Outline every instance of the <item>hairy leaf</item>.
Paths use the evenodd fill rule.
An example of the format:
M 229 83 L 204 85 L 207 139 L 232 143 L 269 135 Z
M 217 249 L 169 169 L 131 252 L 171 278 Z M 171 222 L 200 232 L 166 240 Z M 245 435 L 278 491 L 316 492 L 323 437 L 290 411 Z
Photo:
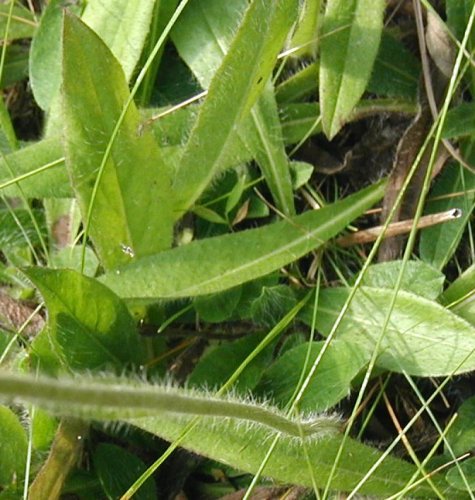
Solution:
M 340 201 L 315 211 L 310 211 L 298 216 L 264 227 L 201 240 L 152 256 L 136 260 L 116 271 L 107 274 L 100 280 L 121 296 L 129 298 L 174 298 L 201 295 L 220 291 L 262 276 L 290 263 L 314 249 L 319 247 L 344 228 L 351 221 L 380 199 L 384 190 L 384 182 L 365 189 Z
M 145 256 L 170 246 L 172 237 L 172 217 L 169 190 L 171 182 L 170 173 L 149 130 L 138 133 L 140 121 L 138 112 L 132 102 L 119 128 L 118 137 L 109 145 L 115 126 L 129 97 L 129 93 L 122 69 L 109 50 L 93 31 L 72 15 L 67 15 L 64 22 L 63 53 L 63 95 L 65 126 L 65 145 L 67 164 L 84 222 L 90 217 L 90 233 L 103 265 L 108 269 L 128 261 L 135 256 Z
M 390 319 L 381 342 L 377 363 L 379 367 L 396 372 L 404 372 L 416 376 L 443 376 L 467 372 L 475 369 L 475 328 L 458 316 L 437 303 L 415 294 L 399 290 Z M 389 289 L 365 287 L 361 287 L 356 293 L 347 312 L 337 330 L 337 337 L 353 342 L 372 352 L 382 332 L 386 316 L 390 307 L 394 291 Z M 316 319 L 319 331 L 325 335 L 329 334 L 336 319 L 350 292 L 348 288 L 335 288 L 321 291 Z M 313 315 L 312 308 L 307 307 L 303 313 L 304 320 L 310 324 Z
M 178 199 L 178 215 L 186 210 L 194 203 L 216 174 L 236 128 L 252 107 L 265 87 L 275 63 L 276 58 L 297 15 L 297 0 L 277 0 L 271 4 L 263 0 L 255 0 L 246 11 L 241 26 L 219 68 L 210 83 L 208 96 L 202 106 L 179 166 L 174 184 L 174 190 Z

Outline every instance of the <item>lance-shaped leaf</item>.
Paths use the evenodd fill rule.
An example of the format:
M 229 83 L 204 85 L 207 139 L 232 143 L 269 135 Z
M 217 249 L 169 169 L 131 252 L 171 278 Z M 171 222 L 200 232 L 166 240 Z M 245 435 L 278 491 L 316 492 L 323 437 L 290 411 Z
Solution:
M 254 104 L 266 85 L 275 63 L 276 58 L 292 26 L 297 14 L 298 0 L 277 0 L 271 3 L 264 0 L 254 0 L 245 13 L 244 18 L 228 52 L 210 84 L 208 96 L 202 106 L 179 166 L 174 183 L 174 191 L 177 198 L 177 217 L 193 204 L 217 173 L 236 128 Z
M 238 26 L 243 12 L 249 3 L 245 0 L 224 3 L 220 0 L 194 0 L 177 22 L 172 34 L 173 40 L 182 59 L 186 62 L 197 78 L 203 88 L 208 88 L 215 72 L 219 67 L 232 42 L 232 37 Z M 259 164 L 278 208 L 286 215 L 294 214 L 293 193 L 288 160 L 286 154 L 273 86 L 269 81 L 252 110 L 249 117 L 245 119 L 238 133 L 250 154 Z M 223 110 L 227 114 L 227 107 Z M 201 50 L 206 46 L 206 51 Z
M 130 298 L 174 298 L 201 295 L 220 291 L 259 277 L 278 269 L 296 260 L 310 251 L 319 247 L 343 229 L 353 220 L 381 198 L 384 188 L 384 183 L 380 183 L 360 191 L 342 200 L 315 211 L 310 211 L 292 218 L 260 228 L 201 240 L 151 256 L 136 260 L 126 266 L 104 276 L 100 279 L 120 296 Z
M 274 408 L 259 402 L 230 395 L 213 397 L 209 392 L 177 388 L 167 385 L 154 385 L 112 378 L 92 379 L 85 374 L 78 379 L 51 379 L 0 372 L 0 395 L 2 399 L 31 402 L 61 415 L 76 416 L 107 420 L 125 420 L 170 442 L 180 438 L 180 446 L 253 474 L 265 463 L 263 474 L 280 482 L 324 488 L 332 475 L 331 490 L 350 491 L 357 487 L 360 493 L 384 498 L 397 493 L 415 478 L 420 479 L 416 466 L 387 455 L 363 483 L 362 480 L 374 464 L 383 457 L 381 451 L 347 438 L 335 474 L 331 472 L 344 436 L 338 432 L 339 424 L 335 418 L 327 415 L 313 415 L 306 419 L 291 418 Z M 445 498 L 458 498 L 441 476 L 431 476 L 432 486 L 421 480 L 411 491 L 411 497 L 433 497 L 432 487 L 436 486 Z M 279 437 L 268 461 L 263 462 L 275 437 Z M 184 428 L 190 425 L 194 428 L 183 437 Z
M 136 256 L 148 255 L 170 246 L 172 237 L 172 221 L 169 197 L 170 175 L 151 132 L 146 130 L 139 134 L 140 116 L 132 102 L 129 107 L 121 124 L 117 136 L 113 142 L 111 138 L 116 124 L 129 97 L 129 90 L 121 67 L 108 48 L 97 35 L 77 18 L 66 14 L 64 21 L 63 46 L 63 102 L 65 125 L 65 146 L 67 166 L 85 223 L 90 216 L 90 235 L 104 266 L 111 268 L 127 261 Z
M 348 119 L 354 107 L 358 102 L 367 86 L 378 50 L 383 26 L 383 16 L 386 3 L 384 0 L 328 0 L 323 23 L 323 30 L 321 39 L 320 92 L 323 131 L 330 138 L 334 137 Z

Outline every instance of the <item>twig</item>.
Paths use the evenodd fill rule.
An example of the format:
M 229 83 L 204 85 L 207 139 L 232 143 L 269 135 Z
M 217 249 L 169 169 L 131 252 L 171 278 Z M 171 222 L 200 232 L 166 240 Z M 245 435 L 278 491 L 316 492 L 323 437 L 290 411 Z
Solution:
M 375 227 L 357 232 L 349 235 L 342 236 L 335 241 L 338 246 L 344 247 L 348 247 L 359 244 L 367 243 L 375 241 L 383 230 L 383 226 L 375 226 Z M 416 228 L 420 229 L 428 227 L 459 218 L 462 216 L 462 210 L 456 208 L 443 212 L 427 215 L 420 218 Z M 414 219 L 410 219 L 390 224 L 386 230 L 385 237 L 391 237 L 409 233 L 414 223 Z

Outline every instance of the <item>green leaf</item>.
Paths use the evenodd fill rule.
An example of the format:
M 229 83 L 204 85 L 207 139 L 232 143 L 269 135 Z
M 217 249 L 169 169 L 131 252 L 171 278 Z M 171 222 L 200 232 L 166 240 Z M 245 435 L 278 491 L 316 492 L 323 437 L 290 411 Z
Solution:
M 77 379 L 50 379 L 16 375 L 0 372 L 0 394 L 20 400 L 30 401 L 60 413 L 84 415 L 97 419 L 122 419 L 170 442 L 182 437 L 180 445 L 195 452 L 232 465 L 236 468 L 255 474 L 261 467 L 271 442 L 277 437 L 276 445 L 262 473 L 280 482 L 312 486 L 312 478 L 319 487 L 325 487 L 334 465 L 343 437 L 337 430 L 338 425 L 334 417 L 313 415 L 310 420 L 295 420 L 265 404 L 231 396 L 211 397 L 208 393 L 161 385 L 153 385 L 119 379 L 103 381 L 82 375 Z M 354 489 L 381 456 L 381 452 L 348 438 L 339 459 L 337 471 L 330 485 L 330 489 L 348 491 Z M 358 489 L 361 494 L 388 496 L 399 492 L 418 472 L 415 467 L 401 460 L 387 456 Z M 422 480 L 410 493 L 416 496 L 431 496 L 432 488 Z M 435 475 L 430 478 L 448 499 L 453 492 L 441 477 Z M 193 430 L 183 436 L 184 427 L 193 423 Z M 315 467 L 316 474 L 309 471 L 308 463 Z
M 442 133 L 442 137 L 446 139 L 452 139 L 467 136 L 473 136 L 475 133 L 475 103 L 469 102 L 471 103 L 462 103 L 448 111 L 443 127 Z
M 11 86 L 16 83 L 27 78 L 28 74 L 28 66 L 29 54 L 27 46 L 13 45 L 6 49 L 5 61 L 2 76 L 0 82 L 1 89 Z
M 19 482 L 24 475 L 27 455 L 27 438 L 26 433 L 17 416 L 8 408 L 4 406 L 0 406 L 0 487 L 5 487 L 12 483 Z
M 93 196 L 96 181 L 116 124 L 129 97 L 129 91 L 121 68 L 108 49 L 96 34 L 75 17 L 66 14 L 64 22 L 63 53 L 63 96 L 65 127 L 65 144 L 67 164 L 84 221 L 88 218 L 90 205 L 93 204 L 90 223 L 90 234 L 103 265 L 107 268 L 112 268 L 133 258 L 150 254 L 171 246 L 172 220 L 170 194 L 170 174 L 150 131 L 145 129 L 142 134 L 138 134 L 140 119 L 137 109 L 131 104 L 120 127 L 117 139 L 113 143 L 99 181 L 96 196 Z
M 31 218 L 30 212 L 25 209 L 18 209 L 14 210 L 0 209 L 0 248 L 4 249 L 24 245 L 26 240 L 29 239 L 33 245 L 38 245 L 40 241 L 39 236 Z M 40 222 L 40 227 L 43 237 L 47 236 L 42 212 L 38 210 L 33 210 L 32 212 L 36 220 Z
M 120 63 L 124 72 L 127 81 L 130 80 L 141 54 L 146 40 L 153 12 L 155 0 L 88 0 L 82 19 L 88 26 L 98 34 Z
M 88 278 L 72 270 L 53 270 L 42 268 L 30 268 L 23 271 L 35 284 L 41 292 L 48 308 L 50 349 L 73 369 L 90 370 L 112 366 L 119 372 L 132 363 L 139 364 L 143 359 L 142 349 L 133 319 L 124 303 L 112 292 L 92 278 Z
M 442 292 L 445 279 L 445 275 L 436 269 L 423 262 L 417 261 L 408 261 L 405 266 L 401 283 L 399 285 L 401 290 L 413 293 L 424 297 L 428 299 L 436 299 Z M 392 261 L 371 265 L 367 270 L 360 285 L 369 287 L 395 289 L 403 261 Z
M 438 269 L 444 268 L 456 250 L 464 232 L 471 218 L 475 197 L 475 174 L 459 165 L 448 165 L 437 179 L 436 183 L 431 193 L 432 197 L 441 197 L 442 199 L 427 202 L 426 207 L 427 213 L 435 213 L 457 208 L 462 211 L 462 216 L 451 221 L 421 230 L 419 247 L 421 259 Z M 475 158 L 475 142 L 471 140 L 468 148 L 470 152 L 467 160 L 471 163 Z M 449 196 L 454 193 L 459 193 L 458 197 Z
M 32 42 L 30 57 L 30 81 L 35 99 L 39 106 L 44 110 L 48 110 L 52 101 L 57 98 L 61 81 L 61 58 L 60 54 L 61 46 L 61 31 L 63 12 L 66 2 L 65 0 L 52 0 L 43 11 L 39 27 Z
M 420 63 L 408 49 L 399 40 L 392 36 L 387 32 L 383 31 L 378 54 L 374 64 L 373 72 L 367 86 L 367 91 L 380 95 L 404 97 L 411 99 L 416 100 L 418 88 L 420 71 Z
M 259 295 L 251 304 L 251 314 L 253 322 L 271 328 L 279 320 L 291 309 L 296 305 L 297 300 L 294 292 L 289 286 L 281 284 L 273 286 L 263 286 L 260 291 Z
M 113 444 L 105 443 L 100 443 L 94 451 L 93 458 L 94 467 L 105 493 L 107 498 L 111 500 L 115 500 L 123 495 L 134 482 L 145 472 L 147 468 L 143 461 L 133 454 L 123 448 Z M 153 478 L 149 478 L 140 488 L 133 497 L 138 500 L 153 500 L 157 498 L 156 493 L 156 487 Z
M 468 268 L 445 290 L 440 299 L 442 304 L 447 305 L 460 301 L 472 294 L 475 288 L 475 264 L 473 264 Z
M 263 0 L 255 0 L 249 7 L 228 52 L 210 84 L 207 98 L 202 106 L 179 166 L 174 183 L 174 190 L 178 199 L 178 215 L 187 210 L 197 199 L 217 173 L 227 147 L 233 137 L 235 128 L 247 114 L 262 92 L 271 74 L 276 58 L 297 15 L 297 0 L 277 0 L 271 4 Z
M 347 121 L 353 109 L 360 99 L 367 86 L 378 51 L 383 24 L 383 16 L 386 4 L 385 0 L 328 0 L 323 21 L 321 40 L 320 94 L 323 130 L 329 139 L 333 138 Z
M 261 428 L 240 426 L 238 433 L 230 422 L 224 419 L 211 421 L 202 419 L 196 426 L 181 442 L 181 446 L 195 452 L 234 466 L 236 468 L 254 474 L 259 470 L 264 460 L 273 436 Z M 325 488 L 341 443 L 341 437 L 337 436 L 332 438 L 307 441 L 304 446 L 285 437 L 281 436 L 262 472 L 265 477 L 270 477 L 282 483 L 297 484 L 312 488 L 314 479 L 318 487 Z M 382 452 L 351 439 L 347 439 L 337 470 L 330 485 L 330 490 L 351 491 L 379 458 Z M 382 464 L 372 472 L 366 482 L 357 490 L 363 495 L 373 495 L 385 498 L 402 490 L 416 471 L 415 467 L 401 460 L 391 457 L 386 457 Z M 176 420 L 152 417 L 130 420 L 132 424 L 170 441 L 178 438 L 189 419 Z M 423 482 L 420 486 L 411 491 L 411 495 L 433 497 L 433 490 Z M 432 477 L 439 488 L 450 498 L 450 490 L 442 478 Z M 313 470 L 309 471 L 308 463 L 312 464 Z
M 349 394 L 352 380 L 369 360 L 369 353 L 360 346 L 347 340 L 334 339 L 325 352 L 312 379 L 299 405 L 299 410 L 305 413 L 310 412 L 319 412 L 327 410 Z M 289 350 L 265 371 L 256 389 L 257 394 L 269 397 L 280 406 L 285 406 L 289 402 L 297 387 L 302 375 L 302 371 L 310 345 L 306 343 Z M 314 362 L 317 358 L 325 342 L 313 342 L 310 351 L 309 363 L 303 375 L 307 376 Z
M 475 326 L 475 264 L 464 271 L 460 277 L 444 292 L 440 299 L 442 303 L 447 306 L 450 306 L 452 311 Z
M 475 446 L 475 429 L 474 425 L 475 409 L 475 397 L 472 396 L 464 401 L 457 410 L 457 418 L 447 433 L 446 437 L 445 450 L 447 454 L 449 447 L 456 456 L 460 456 L 467 452 L 472 451 Z
M 188 383 L 190 387 L 200 387 L 219 388 L 223 381 L 227 380 L 260 343 L 264 339 L 264 334 L 254 334 L 232 342 L 228 342 L 210 349 L 199 361 L 188 379 Z M 237 391 L 238 393 L 245 394 L 252 390 L 258 382 L 264 369 L 268 366 L 272 358 L 275 342 L 268 346 L 258 355 L 254 358 L 240 375 L 233 387 L 233 391 Z
M 188 64 L 204 89 L 209 87 L 212 77 L 221 64 L 232 42 L 232 34 L 235 32 L 247 4 L 245 0 L 229 3 L 218 0 L 195 0 L 180 18 L 173 32 L 173 40 L 183 60 Z M 250 154 L 259 163 L 278 208 L 287 215 L 295 213 L 287 158 L 284 145 L 273 86 L 269 81 L 261 96 L 251 111 L 251 115 L 240 127 L 238 134 L 248 149 Z M 199 50 L 204 46 L 208 47 L 206 51 Z
M 193 305 L 201 320 L 214 323 L 218 323 L 228 320 L 232 315 L 241 297 L 241 287 L 235 287 L 220 293 L 198 297 L 194 300 Z
M 475 328 L 455 314 L 435 302 L 409 292 L 399 291 L 392 312 L 390 320 L 381 343 L 377 363 L 379 367 L 400 373 L 404 371 L 413 376 L 443 376 L 475 370 Z M 393 299 L 394 291 L 389 289 L 361 287 L 356 293 L 347 312 L 337 330 L 337 337 L 353 342 L 372 352 L 381 334 L 385 319 Z M 320 295 L 316 325 L 321 334 L 328 335 L 350 292 L 344 288 L 325 289 Z M 307 307 L 302 314 L 305 321 L 311 325 L 313 312 L 311 307 Z
M 467 492 L 467 481 L 471 491 L 475 491 L 475 458 L 470 458 L 460 464 L 460 468 L 465 476 L 465 480 L 461 475 L 457 467 L 453 467 L 447 472 L 446 477 L 448 483 L 455 488 L 462 491 Z
M 12 9 L 12 15 L 10 19 L 10 24 L 7 39 L 5 40 L 10 41 L 26 38 L 31 38 L 34 34 L 37 26 L 33 13 L 26 7 L 19 5 L 14 5 Z M 0 36 L 3 41 L 5 34 L 11 8 L 10 3 L 2 3 L 0 6 Z
M 278 85 L 275 93 L 277 101 L 279 105 L 302 101 L 306 98 L 317 93 L 317 83 L 319 68 L 317 63 L 312 63 L 300 70 Z
M 221 291 L 262 276 L 293 262 L 310 251 L 320 246 L 344 228 L 350 222 L 380 199 L 384 191 L 384 182 L 365 189 L 340 201 L 315 211 L 310 211 L 298 216 L 264 227 L 202 240 L 148 257 L 138 259 L 116 271 L 102 276 L 100 280 L 122 297 L 135 298 L 174 298 L 201 295 Z
M 72 193 L 68 176 L 64 161 L 62 144 L 58 136 L 41 140 L 0 158 L 0 185 L 3 185 L 20 176 L 24 177 L 19 183 L 26 197 L 40 198 L 45 197 L 71 197 Z M 2 194 L 9 196 L 18 196 L 18 190 L 15 184 L 1 189 Z M 40 170 L 36 175 L 34 170 Z
M 299 22 L 296 30 L 292 38 L 290 45 L 292 49 L 300 47 L 296 52 L 292 52 L 292 56 L 296 57 L 308 56 L 314 58 L 316 57 L 319 37 L 318 29 L 319 25 L 321 5 L 321 0 L 304 0 L 301 10 Z M 314 83 L 316 86 L 316 79 Z

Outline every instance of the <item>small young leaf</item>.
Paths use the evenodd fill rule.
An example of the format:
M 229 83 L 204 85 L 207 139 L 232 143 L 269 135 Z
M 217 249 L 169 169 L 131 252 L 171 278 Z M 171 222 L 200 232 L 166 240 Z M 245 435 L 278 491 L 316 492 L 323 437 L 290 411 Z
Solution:
M 134 321 L 125 305 L 116 295 L 92 278 L 88 278 L 72 270 L 52 270 L 41 268 L 29 268 L 23 272 L 38 286 L 48 308 L 51 348 L 56 347 L 57 353 L 66 363 L 68 367 L 79 370 L 103 368 L 110 365 L 119 372 L 132 363 L 139 364 L 144 358 Z
M 350 222 L 381 198 L 384 191 L 384 182 L 362 190 L 342 200 L 315 211 L 310 211 L 286 220 L 260 228 L 201 240 L 148 257 L 138 259 L 115 272 L 107 273 L 99 279 L 122 297 L 135 298 L 175 298 L 202 295 L 221 291 L 265 275 L 290 263 L 323 244 L 340 231 Z
M 93 458 L 94 467 L 98 476 L 107 498 L 111 500 L 115 500 L 121 497 L 134 482 L 139 477 L 145 472 L 147 468 L 143 461 L 133 454 L 123 448 L 113 444 L 105 443 L 100 443 L 94 451 Z M 157 498 L 156 489 L 153 478 L 149 478 L 134 495 L 134 498 L 138 500 L 154 500 Z
M 404 372 L 416 376 L 443 376 L 467 372 L 475 369 L 475 328 L 458 316 L 437 303 L 417 295 L 400 290 L 398 294 L 392 312 L 391 317 L 381 342 L 377 363 L 379 367 L 396 372 Z M 338 338 L 353 342 L 372 352 L 381 334 L 387 313 L 392 303 L 394 291 L 389 289 L 364 287 L 359 287 L 337 331 Z M 334 288 L 321 291 L 317 316 L 317 327 L 322 334 L 328 335 L 350 292 L 347 288 Z M 313 317 L 312 307 L 307 306 L 302 315 L 305 321 L 310 325 Z
M 364 92 L 368 83 L 379 46 L 383 25 L 383 16 L 386 4 L 385 0 L 328 0 L 323 21 L 323 26 L 321 42 L 320 91 L 323 130 L 329 139 L 333 138 L 345 123 Z
M 170 247 L 172 238 L 172 216 L 169 190 L 171 182 L 170 173 L 149 130 L 138 133 L 140 120 L 136 107 L 131 104 L 120 127 L 118 136 L 112 145 L 102 172 L 98 172 L 107 153 L 115 125 L 129 96 L 127 85 L 122 69 L 107 47 L 95 33 L 78 19 L 67 13 L 64 20 L 63 53 L 63 96 L 65 127 L 65 147 L 68 168 L 81 210 L 84 222 L 88 219 L 91 203 L 90 233 L 103 265 L 109 269 L 129 261 L 134 256 L 143 256 Z M 97 192 L 95 186 L 98 180 Z

